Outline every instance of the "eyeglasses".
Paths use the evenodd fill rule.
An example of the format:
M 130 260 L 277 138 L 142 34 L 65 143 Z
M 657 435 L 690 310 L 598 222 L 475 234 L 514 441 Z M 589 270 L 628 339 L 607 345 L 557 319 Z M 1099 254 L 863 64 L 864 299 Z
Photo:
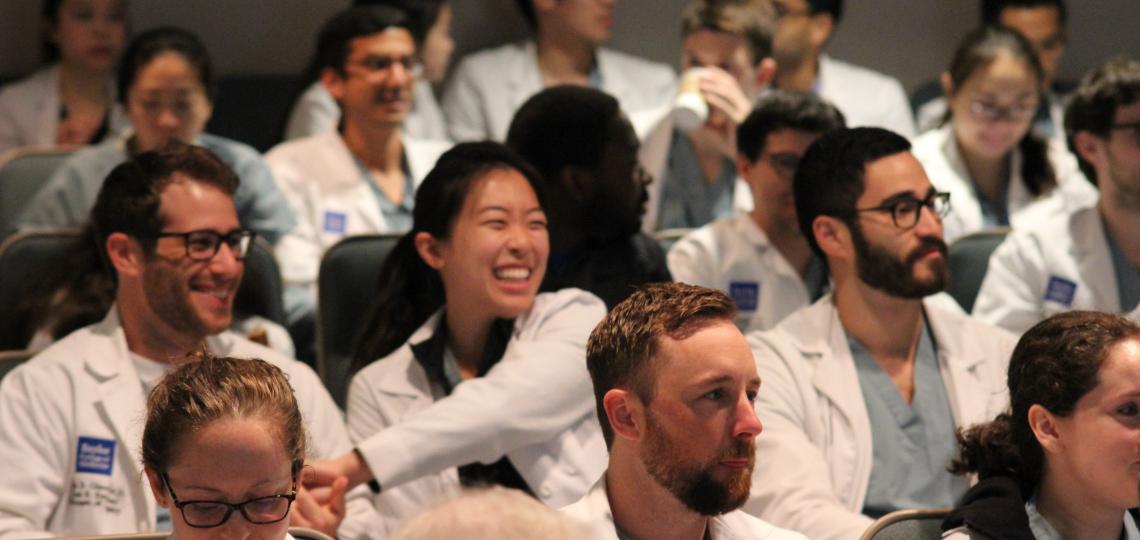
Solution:
M 1138 120 L 1130 123 L 1114 124 L 1110 126 L 1110 130 L 1118 130 L 1131 131 L 1137 145 L 1140 145 L 1140 120 Z
M 992 122 L 1004 119 L 1015 122 L 1025 121 L 1031 119 L 1036 113 L 1038 108 L 1038 104 L 1026 105 L 1020 105 L 1012 107 L 1003 107 L 991 103 L 975 100 L 970 102 L 970 113 L 976 119 L 981 121 Z
M 278 494 L 250 499 L 240 503 L 233 504 L 221 501 L 180 501 L 174 491 L 165 471 L 161 477 L 171 495 L 175 506 L 179 509 L 186 524 L 195 528 L 210 528 L 222 525 L 229 519 L 235 510 L 239 511 L 246 520 L 253 524 L 267 524 L 279 522 L 287 516 L 297 493 L 295 478 L 290 492 L 286 494 Z
M 198 230 L 183 233 L 167 232 L 162 232 L 152 235 L 156 238 L 171 237 L 179 237 L 184 239 L 186 254 L 190 259 L 201 261 L 211 260 L 217 253 L 223 240 L 229 248 L 235 259 L 241 260 L 245 258 L 256 234 L 255 232 L 248 230 L 236 230 L 226 234 L 221 234 L 211 230 Z
M 911 197 L 904 198 L 872 208 L 856 209 L 856 213 L 867 212 L 889 212 L 896 227 L 903 229 L 911 229 L 917 225 L 922 208 L 927 208 L 938 218 L 944 218 L 950 211 L 950 192 L 931 192 L 922 200 Z
M 402 66 L 405 71 L 413 77 L 420 77 L 422 70 L 421 65 L 414 56 L 407 55 L 399 56 L 390 56 L 370 55 L 357 62 L 350 64 L 349 67 L 354 67 L 358 69 L 361 74 L 367 77 L 374 77 L 389 70 L 394 66 L 398 64 Z
M 774 153 L 762 155 L 762 158 L 766 159 L 777 173 L 786 178 L 790 178 L 794 176 L 802 157 L 800 154 L 790 153 Z

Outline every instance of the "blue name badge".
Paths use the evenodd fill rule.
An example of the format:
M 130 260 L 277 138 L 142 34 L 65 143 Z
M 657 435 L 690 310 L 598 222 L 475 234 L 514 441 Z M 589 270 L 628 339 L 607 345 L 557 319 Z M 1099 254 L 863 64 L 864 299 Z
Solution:
M 1071 308 L 1077 286 L 1075 282 L 1056 276 L 1051 276 L 1048 282 L 1044 296 L 1044 300 L 1058 303 Z
M 345 234 L 347 227 L 347 214 L 340 212 L 326 211 L 324 215 L 323 226 L 323 230 L 326 232 L 340 234 Z
M 758 306 L 759 291 L 760 287 L 758 282 L 730 282 L 729 289 L 730 296 L 736 305 L 738 310 L 745 311 L 755 311 Z
M 78 440 L 76 467 L 76 473 L 90 473 L 108 475 L 112 474 L 116 442 L 112 440 L 81 436 Z

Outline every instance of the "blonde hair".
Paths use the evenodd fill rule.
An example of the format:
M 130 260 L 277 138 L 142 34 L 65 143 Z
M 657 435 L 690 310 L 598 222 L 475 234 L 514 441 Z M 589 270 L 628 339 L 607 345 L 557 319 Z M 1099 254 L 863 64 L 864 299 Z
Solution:
M 292 387 L 281 369 L 260 359 L 242 359 L 214 356 L 207 353 L 198 353 L 182 360 L 150 393 L 147 406 L 147 418 L 142 441 L 143 464 L 153 471 L 164 472 L 170 467 L 174 452 L 183 437 L 219 420 L 256 418 L 268 421 L 289 456 L 293 458 L 293 473 L 295 477 L 303 464 L 306 447 L 305 429 Z

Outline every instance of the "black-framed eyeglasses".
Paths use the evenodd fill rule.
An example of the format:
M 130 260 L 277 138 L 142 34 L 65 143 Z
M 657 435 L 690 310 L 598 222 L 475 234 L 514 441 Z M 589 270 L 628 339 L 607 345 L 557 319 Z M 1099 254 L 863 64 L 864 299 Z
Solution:
M 242 229 L 223 234 L 210 230 L 198 230 L 186 232 L 161 232 L 154 235 L 155 238 L 172 237 L 183 238 L 187 256 L 193 260 L 206 261 L 211 260 L 217 253 L 223 241 L 228 246 L 235 259 L 241 260 L 245 258 L 256 234 L 254 231 Z
M 950 210 L 950 192 L 935 192 L 931 191 L 923 200 L 911 197 L 902 198 L 876 207 L 856 209 L 856 213 L 867 212 L 886 212 L 890 214 L 896 227 L 903 229 L 909 229 L 915 227 L 919 220 L 922 208 L 927 208 L 935 215 L 940 218 L 946 217 Z
M 1110 130 L 1118 130 L 1131 131 L 1137 145 L 1140 145 L 1140 120 L 1128 123 L 1114 124 L 1110 126 Z
M 1039 105 L 1035 104 L 1030 105 L 1028 104 L 1009 107 L 1005 107 L 979 100 L 975 100 L 970 102 L 970 113 L 977 119 L 982 121 L 991 122 L 1002 120 L 1006 120 L 1014 122 L 1019 122 L 1028 120 L 1032 118 L 1036 115 Z
M 219 501 L 206 501 L 202 500 L 180 501 L 174 491 L 167 475 L 164 471 L 160 476 L 170 493 L 175 507 L 179 509 L 186 525 L 196 528 L 212 528 L 224 524 L 231 516 L 235 510 L 240 512 L 247 521 L 253 524 L 267 524 L 279 522 L 287 517 L 291 506 L 297 495 L 295 478 L 290 493 L 253 498 L 236 504 Z

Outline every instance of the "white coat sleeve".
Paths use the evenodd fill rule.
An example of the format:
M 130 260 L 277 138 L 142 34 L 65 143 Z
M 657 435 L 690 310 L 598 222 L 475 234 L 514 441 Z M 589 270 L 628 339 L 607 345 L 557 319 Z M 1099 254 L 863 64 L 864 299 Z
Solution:
M 49 519 L 60 505 L 66 490 L 70 445 L 74 439 L 68 428 L 69 409 L 74 390 L 68 383 L 70 379 L 64 374 L 34 373 L 27 369 L 17 368 L 6 376 L 0 386 L 0 463 L 5 464 L 4 478 L 0 485 L 0 538 L 52 536 L 47 530 Z
M 711 288 L 720 289 L 722 280 L 717 271 L 716 264 L 717 257 L 711 250 L 694 235 L 706 232 L 704 228 L 683 237 L 671 247 L 667 254 L 667 264 L 674 281 Z
M 492 463 L 511 450 L 549 440 L 562 433 L 594 410 L 592 386 L 585 362 L 585 345 L 590 332 L 605 314 L 604 304 L 594 296 L 577 291 L 562 291 L 558 295 L 575 295 L 571 301 L 539 322 L 533 340 L 512 340 L 500 361 L 486 375 L 459 384 L 451 395 L 360 442 L 357 447 L 376 479 L 383 488 L 393 487 L 422 476 L 475 461 Z
M 275 254 L 281 271 L 283 282 L 286 287 L 297 286 L 308 288 L 314 297 L 320 261 L 324 250 L 318 234 L 318 224 L 313 222 L 316 212 L 313 207 L 317 202 L 318 195 L 311 190 L 305 177 L 298 172 L 291 162 L 291 157 L 279 158 L 271 154 L 267 160 L 270 169 L 286 202 L 296 218 L 297 224 L 278 241 L 275 247 Z
M 1014 233 L 1005 239 L 991 255 L 986 273 L 981 285 L 971 314 L 981 321 L 1001 327 L 1018 335 L 1023 333 L 1045 317 L 1042 301 L 1045 281 L 1043 262 L 1040 250 L 1033 237 L 1022 233 Z
M 293 387 L 308 430 L 308 456 L 320 459 L 328 459 L 350 452 L 352 447 L 341 412 L 311 368 L 293 360 L 294 367 L 290 372 L 290 382 Z M 366 486 L 359 486 L 346 493 L 346 514 L 337 532 L 337 538 L 353 540 L 375 538 L 378 530 L 383 530 L 382 520 L 372 504 L 370 494 Z
M 61 166 L 39 190 L 29 203 L 18 221 L 20 227 L 78 227 L 86 222 L 101 185 L 87 186 L 87 175 L 83 170 L 84 162 L 73 157 L 64 162 Z
M 916 135 L 916 129 L 908 98 L 901 84 L 896 79 L 891 79 L 888 85 L 883 88 L 883 94 L 874 98 L 881 101 L 884 108 L 883 127 L 899 134 L 909 139 L 914 139 Z
M 460 62 L 451 82 L 444 93 L 442 106 L 451 139 L 456 142 L 475 141 L 493 139 L 490 123 L 486 116 L 486 100 L 478 83 L 479 77 L 478 66 L 469 61 Z M 485 76 L 494 76 L 487 74 L 481 74 Z
M 256 231 L 258 235 L 265 237 L 271 244 L 275 244 L 285 235 L 295 228 L 297 221 L 295 213 L 287 203 L 270 170 L 260 155 L 255 154 L 246 156 L 232 166 L 241 180 L 234 198 L 234 203 L 243 227 Z
M 291 140 L 311 136 L 334 129 L 338 124 L 340 117 L 340 110 L 334 99 L 323 89 L 323 85 L 318 81 L 309 86 L 303 94 L 299 96 L 291 110 L 284 135 L 284 140 Z
M 757 455 L 750 496 L 744 510 L 777 526 L 797 531 L 814 540 L 854 540 L 874 521 L 846 507 L 833 490 L 830 478 L 830 466 L 823 453 L 805 433 L 806 417 L 812 409 L 807 400 L 816 398 L 810 391 L 810 382 L 796 377 L 794 363 L 803 360 L 788 353 L 777 353 L 772 344 L 754 333 L 749 337 L 762 383 L 755 408 L 764 428 L 757 440 Z

